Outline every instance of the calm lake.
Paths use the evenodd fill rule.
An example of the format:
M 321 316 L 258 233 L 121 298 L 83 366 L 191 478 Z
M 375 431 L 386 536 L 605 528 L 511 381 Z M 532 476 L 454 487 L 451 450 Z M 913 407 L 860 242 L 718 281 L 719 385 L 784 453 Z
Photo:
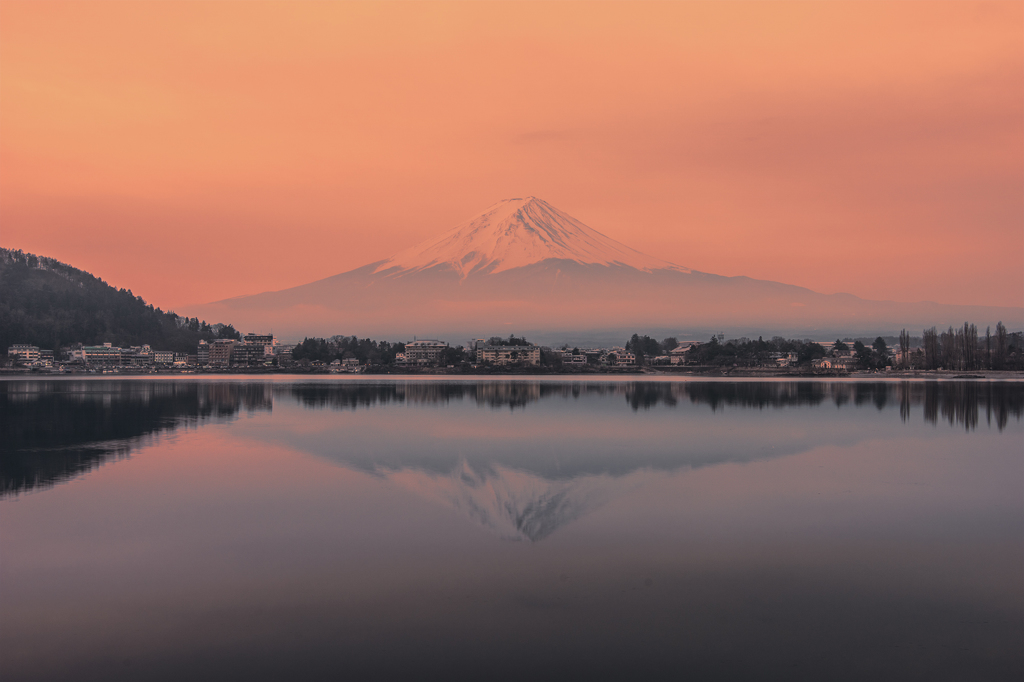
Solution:
M 846 680 L 1024 680 L 1024 383 L 977 381 L 761 381 L 290 379 L 0 380 L 0 673 L 4 680 L 645 679 Z

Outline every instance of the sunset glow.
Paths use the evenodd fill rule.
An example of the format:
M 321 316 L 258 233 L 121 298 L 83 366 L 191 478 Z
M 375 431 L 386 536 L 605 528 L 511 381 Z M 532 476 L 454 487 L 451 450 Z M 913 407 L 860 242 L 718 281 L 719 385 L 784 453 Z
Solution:
M 1024 678 L 1024 496 L 1024 0 L 607 0 L 75 0 L 0 0 L 0 654 L 5 682 L 67 682 L 490 679 L 999 681 Z
M 1024 305 L 1024 10 L 1020 2 L 764 3 L 45 3 L 4 1 L 0 11 L 0 244 L 70 262 L 167 309 L 294 286 L 380 260 L 454 226 L 503 198 L 541 196 L 607 236 L 651 255 L 703 272 L 755 277 L 874 299 L 1010 306 Z

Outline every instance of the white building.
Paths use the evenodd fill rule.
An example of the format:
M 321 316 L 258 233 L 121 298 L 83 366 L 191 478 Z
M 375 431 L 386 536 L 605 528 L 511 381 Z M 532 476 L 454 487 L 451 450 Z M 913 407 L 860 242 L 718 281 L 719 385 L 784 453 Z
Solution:
M 815 369 L 834 370 L 839 370 L 850 371 L 856 368 L 856 358 L 852 356 L 844 356 L 838 357 L 831 357 L 827 356 L 813 361 L 812 365 Z
M 686 363 L 686 354 L 692 346 L 692 345 L 681 345 L 669 351 L 670 364 L 677 365 Z
M 405 364 L 423 365 L 439 364 L 443 352 L 448 348 L 448 344 L 437 340 L 426 339 L 413 341 L 405 344 Z
M 608 365 L 623 366 L 636 365 L 636 357 L 634 353 L 621 347 L 617 347 L 611 349 L 601 356 L 601 362 Z
M 484 362 L 496 365 L 523 364 L 540 365 L 540 347 L 531 345 L 527 346 L 517 346 L 485 345 L 477 349 L 477 362 Z
M 771 358 L 775 365 L 779 367 L 787 367 L 795 365 L 798 363 L 798 354 L 791 352 L 787 353 L 772 353 Z

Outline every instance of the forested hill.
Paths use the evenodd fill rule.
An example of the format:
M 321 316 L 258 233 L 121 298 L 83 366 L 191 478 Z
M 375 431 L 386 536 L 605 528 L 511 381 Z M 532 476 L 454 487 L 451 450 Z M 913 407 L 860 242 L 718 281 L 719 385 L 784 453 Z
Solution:
M 179 352 L 194 352 L 200 339 L 237 338 L 238 334 L 230 325 L 208 324 L 195 318 L 185 318 L 154 307 L 125 289 L 116 289 L 93 275 L 53 259 L 0 248 L 0 354 L 13 343 L 28 343 L 55 350 L 79 342 L 90 345 L 108 342 L 121 347 L 149 344 L 156 350 L 171 350 Z

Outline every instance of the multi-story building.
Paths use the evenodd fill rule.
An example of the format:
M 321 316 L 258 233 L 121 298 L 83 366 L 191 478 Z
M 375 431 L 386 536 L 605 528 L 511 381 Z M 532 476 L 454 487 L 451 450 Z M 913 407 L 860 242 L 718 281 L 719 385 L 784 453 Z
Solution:
M 7 353 L 9 358 L 14 359 L 25 364 L 30 364 L 39 360 L 40 356 L 40 347 L 28 344 L 14 344 L 8 348 Z
M 531 345 L 523 346 L 485 345 L 477 348 L 477 361 L 497 365 L 519 364 L 540 365 L 540 347 Z
M 94 365 L 112 367 L 120 366 L 122 362 L 122 349 L 118 347 L 113 347 L 111 343 L 105 343 L 100 346 L 85 346 L 80 350 L 82 360 L 88 365 Z
M 237 366 L 254 366 L 263 365 L 265 361 L 265 348 L 262 344 L 236 343 L 233 348 L 231 356 L 231 364 Z
M 216 367 L 228 367 L 231 363 L 232 354 L 238 342 L 232 339 L 217 339 L 208 345 L 208 365 Z
M 154 352 L 148 344 L 145 345 L 121 349 L 120 363 L 122 366 L 139 367 L 150 366 L 154 364 Z
M 686 355 L 692 346 L 690 345 L 685 346 L 681 345 L 669 351 L 670 364 L 686 364 Z
M 477 354 L 477 351 L 487 345 L 487 341 L 484 339 L 471 339 L 467 348 L 474 360 L 478 362 L 481 361 Z
M 635 354 L 620 347 L 610 350 L 601 356 L 601 362 L 604 364 L 620 366 L 623 365 L 636 365 L 636 359 Z
M 242 342 L 249 344 L 271 346 L 276 345 L 275 337 L 271 334 L 258 334 L 251 332 L 242 337 Z
M 200 366 L 204 366 L 209 364 L 209 357 L 210 345 L 204 340 L 199 340 L 196 357 L 196 364 Z
M 261 346 L 265 357 L 274 356 L 277 342 L 273 334 L 258 334 L 251 332 L 243 336 L 243 344 Z
M 427 365 L 436 364 L 441 361 L 442 353 L 448 348 L 448 344 L 437 340 L 417 340 L 405 344 L 405 356 L 407 364 L 422 365 Z
M 153 360 L 154 364 L 167 366 L 173 364 L 175 359 L 176 354 L 172 351 L 153 351 Z

